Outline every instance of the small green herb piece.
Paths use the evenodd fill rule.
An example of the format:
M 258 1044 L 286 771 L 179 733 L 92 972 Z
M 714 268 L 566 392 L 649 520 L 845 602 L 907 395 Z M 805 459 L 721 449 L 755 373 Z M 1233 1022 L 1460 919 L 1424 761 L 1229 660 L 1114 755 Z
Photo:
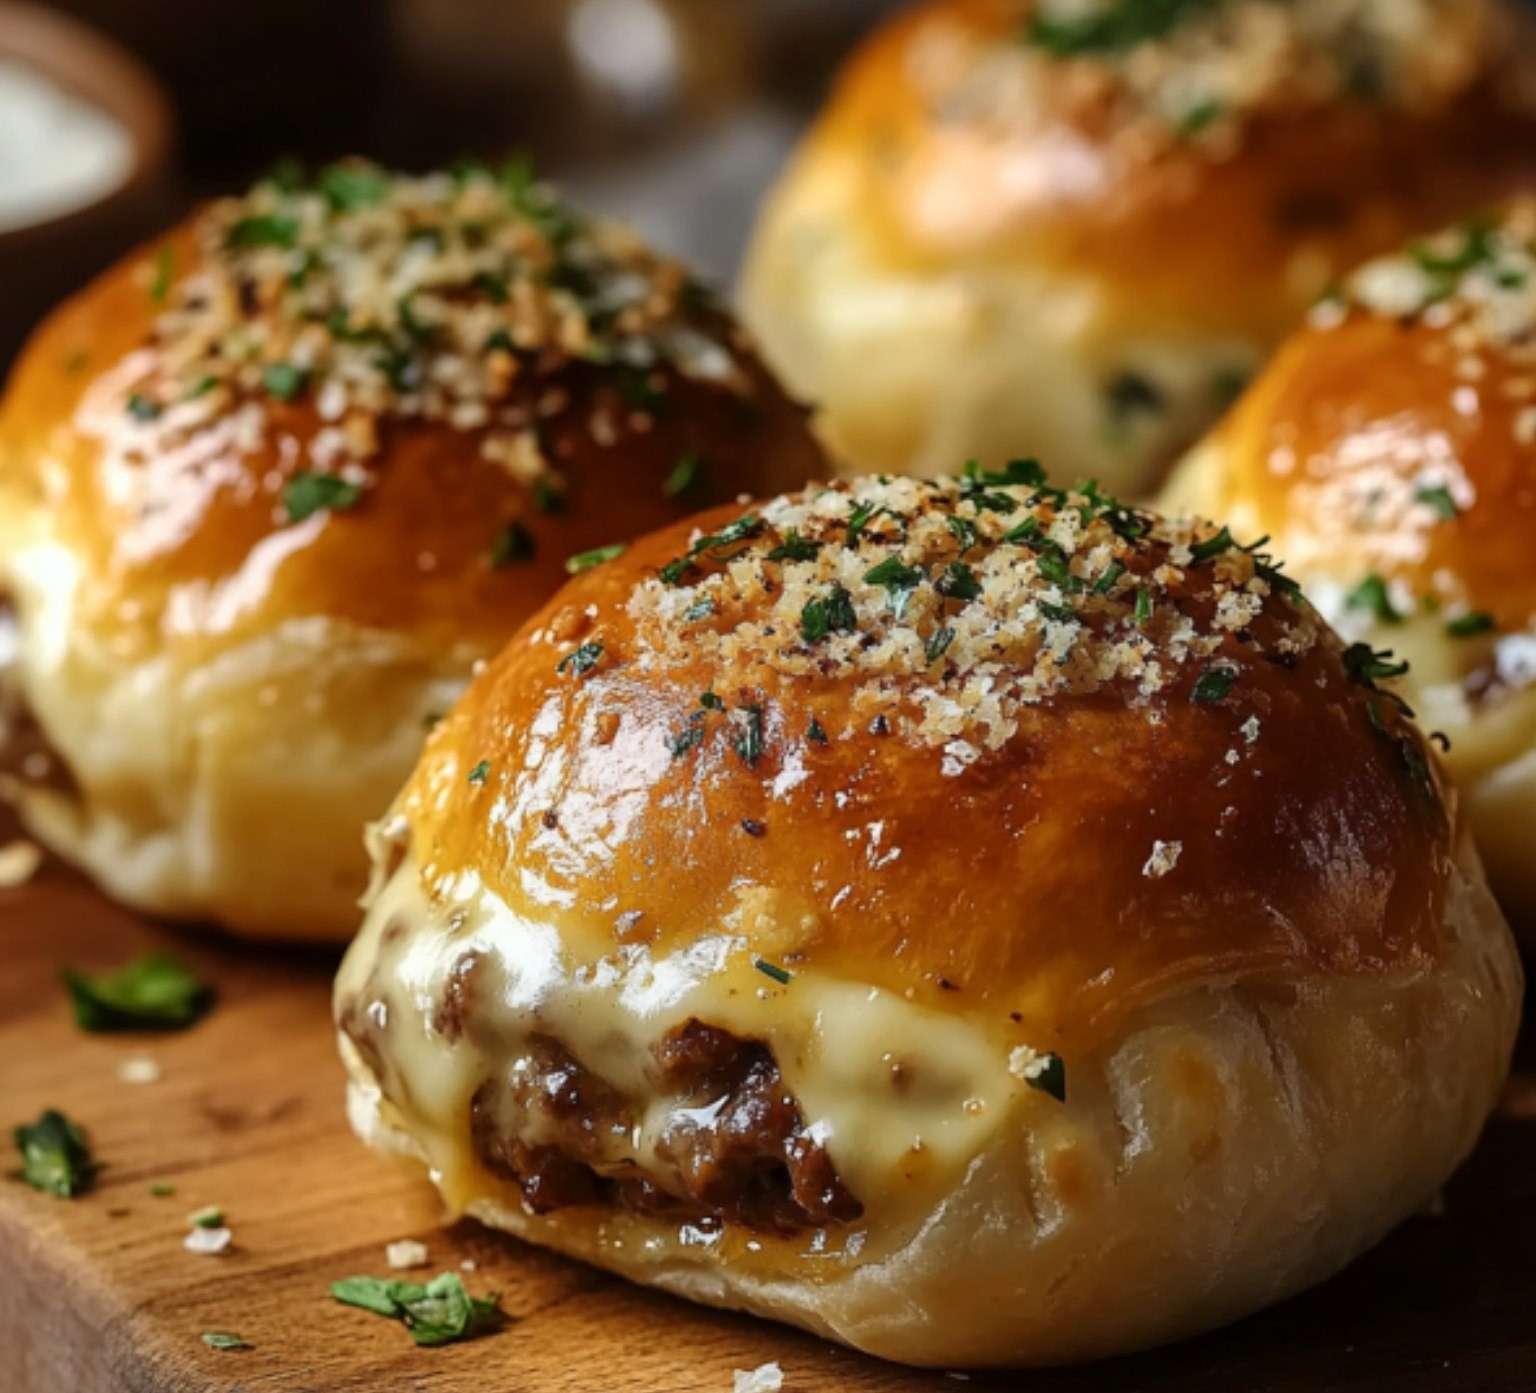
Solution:
M 1205 99 L 1190 106 L 1180 115 L 1175 124 L 1175 132 L 1180 138 L 1189 139 L 1194 137 L 1218 120 L 1225 110 L 1223 103 L 1216 99 Z
M 818 642 L 832 632 L 854 630 L 857 625 L 857 618 L 850 593 L 841 584 L 833 583 L 826 596 L 812 599 L 803 607 L 800 620 L 801 637 L 808 643 Z
M 379 204 L 389 191 L 389 178 L 376 170 L 365 167 L 334 165 L 321 171 L 317 180 L 319 189 L 337 211 L 350 211 Z
M 1374 650 L 1367 644 L 1362 642 L 1349 645 L 1343 654 L 1342 659 L 1347 675 L 1354 681 L 1366 686 L 1373 686 L 1377 681 L 1397 678 L 1407 673 L 1409 666 L 1406 662 L 1392 662 L 1393 654 L 1391 650 Z
M 155 1198 L 166 1198 L 176 1195 L 176 1186 L 167 1182 L 157 1182 L 149 1185 L 149 1193 Z
M 691 622 L 698 621 L 713 616 L 716 611 L 716 604 L 714 598 L 709 595 L 705 595 L 684 610 L 682 617 L 685 621 Z
M 1235 685 L 1238 675 L 1237 670 L 1229 666 L 1211 665 L 1204 669 L 1197 680 L 1191 694 L 1191 700 L 1197 704 L 1214 704 L 1224 699 Z
M 186 393 L 185 400 L 194 400 L 215 389 L 219 384 L 219 379 L 212 375 L 204 375 Z
M 1491 613 L 1484 611 L 1472 611 L 1447 621 L 1445 631 L 1449 636 L 1459 638 L 1472 637 L 1493 631 L 1496 627 L 1496 621 Z
M 470 785 L 479 786 L 485 784 L 492 766 L 488 760 L 481 760 L 472 768 L 467 777 L 467 781 Z
M 548 476 L 544 475 L 536 479 L 533 485 L 533 499 L 536 510 L 544 514 L 556 514 L 563 511 L 565 500 L 563 491 L 555 485 Z
M 920 568 L 906 564 L 898 555 L 894 553 L 866 572 L 863 578 L 865 582 L 885 589 L 898 619 L 904 611 L 913 591 L 925 578 L 925 573 Z
M 704 737 L 703 718 L 702 712 L 694 712 L 682 731 L 672 737 L 669 748 L 673 758 L 680 758 L 701 743 Z
M 792 980 L 792 974 L 782 967 L 761 958 L 756 958 L 753 965 L 755 969 L 782 985 L 788 985 Z
M 1026 31 L 1026 41 L 1061 59 L 1091 54 L 1119 54 L 1169 34 L 1196 15 L 1215 7 L 1219 0 L 1114 0 L 1058 18 L 1037 13 Z
M 1149 623 L 1153 613 L 1153 603 L 1150 589 L 1144 585 L 1137 588 L 1133 612 L 1134 622 L 1140 627 L 1144 627 Z
M 615 559 L 627 550 L 627 543 L 616 543 L 586 551 L 567 558 L 565 565 L 566 572 L 571 575 L 580 574 Z
M 158 304 L 164 303 L 174 278 L 174 250 L 169 246 L 163 246 L 156 256 L 154 275 L 150 287 L 150 294 L 153 301 Z
M 925 657 L 927 662 L 931 664 L 937 661 L 948 650 L 956 635 L 955 630 L 949 626 L 941 626 L 930 637 L 925 646 Z
M 487 272 L 480 272 L 472 280 L 473 287 L 481 291 L 495 304 L 506 304 L 509 298 L 509 286 L 506 277 Z
M 1346 597 L 1346 607 L 1350 609 L 1361 609 L 1370 612 L 1377 621 L 1386 624 L 1400 624 L 1404 617 L 1393 605 L 1387 584 L 1379 575 L 1371 574 L 1361 581 Z
M 30 1186 L 60 1198 L 73 1198 L 91 1187 L 98 1169 L 82 1131 L 61 1112 L 49 1108 L 34 1124 L 18 1126 L 14 1129 L 14 1140 L 23 1157 L 22 1177 Z
M 946 517 L 946 523 L 960 544 L 962 554 L 976 545 L 978 540 L 978 530 L 975 521 L 955 514 L 951 514 Z
M 264 388 L 270 395 L 282 401 L 292 401 L 303 391 L 308 379 L 305 371 L 289 363 L 283 362 L 273 362 L 264 367 L 262 378 Z
M 264 247 L 290 248 L 294 246 L 298 231 L 298 224 L 294 219 L 280 216 L 254 216 L 242 219 L 234 224 L 226 238 L 226 246 L 232 249 L 242 249 Z
M 1043 601 L 1039 601 L 1037 606 L 1044 617 L 1055 622 L 1081 624 L 1081 617 L 1070 607 Z
M 697 556 L 707 552 L 720 551 L 756 535 L 763 529 L 761 518 L 749 513 L 729 524 L 717 533 L 700 538 L 690 549 L 689 557 Z
M 213 993 L 178 959 L 166 953 L 151 953 L 111 973 L 96 975 L 66 969 L 63 973 L 79 1028 L 96 1033 L 121 1031 L 181 1029 L 194 1023 L 212 1005 Z
M 514 520 L 501 529 L 494 540 L 490 552 L 490 565 L 497 570 L 519 562 L 530 560 L 536 555 L 536 541 L 529 529 L 519 521 Z
M 714 691 L 706 691 L 699 696 L 699 705 L 706 710 L 721 712 L 725 710 L 725 703 Z
M 1227 527 L 1223 526 L 1215 535 L 1195 544 L 1191 549 L 1193 560 L 1197 563 L 1212 559 L 1234 548 L 1236 544 Z
M 188 1215 L 188 1223 L 192 1228 L 213 1229 L 223 1227 L 225 1218 L 224 1213 L 220 1207 L 211 1204 Z
M 681 456 L 674 465 L 663 484 L 663 495 L 669 498 L 680 498 L 696 487 L 701 481 L 705 461 L 699 454 L 690 452 Z
M 1026 1083 L 1031 1087 L 1047 1094 L 1059 1102 L 1066 1103 L 1066 1075 L 1064 1062 L 1060 1056 L 1054 1053 L 1043 1055 L 1043 1067 L 1033 1071 L 1026 1076 Z
M 405 1323 L 417 1345 L 438 1346 L 473 1337 L 488 1328 L 499 1315 L 497 1299 L 472 1299 L 457 1273 L 442 1273 L 427 1284 L 362 1276 L 350 1277 L 332 1284 L 330 1291 L 335 1301 Z
M 302 522 L 322 510 L 341 511 L 353 508 L 361 499 L 361 486 L 336 476 L 305 471 L 292 476 L 282 491 L 282 503 L 290 522 Z
M 733 743 L 736 752 L 748 766 L 754 765 L 763 752 L 763 713 L 761 707 L 753 705 L 743 708 L 743 719 L 738 727 Z
M 133 392 L 127 399 L 126 407 L 128 414 L 138 421 L 146 423 L 156 420 L 162 414 L 162 408 L 158 403 L 138 392 Z
M 253 1347 L 245 1340 L 235 1333 L 210 1331 L 202 1334 L 202 1342 L 211 1349 L 218 1351 L 232 1351 L 247 1350 Z
M 873 503 L 861 502 L 853 507 L 847 520 L 846 545 L 850 547 L 857 546 L 864 530 L 868 524 L 881 509 Z
M 1431 509 L 1440 520 L 1445 521 L 1453 520 L 1460 514 L 1460 509 L 1448 488 L 1444 484 L 1433 486 L 1423 486 L 1416 489 L 1414 497 L 1417 502 Z
M 603 645 L 598 640 L 584 643 L 561 659 L 556 667 L 557 673 L 564 674 L 568 672 L 575 677 L 583 677 L 597 665 L 604 652 Z
M 797 562 L 814 560 L 820 550 L 820 544 L 802 537 L 796 529 L 789 529 L 784 535 L 779 545 L 768 552 L 766 559 L 775 562 L 795 561 Z
M 955 561 L 947 564 L 944 572 L 935 585 L 936 590 L 943 596 L 967 602 L 981 596 L 981 586 L 971 568 L 963 562 Z
M 1275 591 L 1294 603 L 1299 602 L 1302 597 L 1301 585 L 1282 571 L 1282 563 L 1259 553 L 1255 558 L 1255 575 L 1271 586 Z
M 1003 534 L 1001 540 L 1006 543 L 1027 545 L 1037 547 L 1044 539 L 1043 531 L 1037 518 L 1029 517 Z
M 828 735 L 818 719 L 813 718 L 808 726 L 806 738 L 813 742 L 824 745 L 828 744 Z
M 1117 559 L 1112 560 L 1090 589 L 1090 593 L 1097 595 L 1107 594 L 1126 570 L 1125 564 Z

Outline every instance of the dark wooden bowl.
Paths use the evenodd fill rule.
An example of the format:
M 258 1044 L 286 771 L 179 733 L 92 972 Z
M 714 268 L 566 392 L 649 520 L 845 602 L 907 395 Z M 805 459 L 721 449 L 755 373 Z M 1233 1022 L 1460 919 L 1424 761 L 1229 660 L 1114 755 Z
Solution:
M 0 368 L 7 364 L 27 332 L 50 307 L 166 219 L 173 207 L 172 116 L 163 92 L 143 68 L 118 47 L 77 22 L 35 5 L 0 1 L 0 56 L 23 62 L 65 90 L 84 98 L 119 122 L 128 133 L 132 150 L 130 167 L 116 187 L 91 202 L 44 220 L 0 233 Z

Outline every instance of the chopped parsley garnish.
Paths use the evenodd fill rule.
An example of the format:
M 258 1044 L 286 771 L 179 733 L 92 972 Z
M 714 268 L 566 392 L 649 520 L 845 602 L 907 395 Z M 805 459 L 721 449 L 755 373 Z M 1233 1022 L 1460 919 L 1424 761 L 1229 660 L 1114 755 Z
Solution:
M 1042 576 L 1068 593 L 1075 593 L 1083 588 L 1082 581 L 1071 573 L 1066 555 L 1056 543 L 1048 541 L 1042 544 L 1036 560 L 1037 567 Z
M 224 1213 L 220 1207 L 214 1205 L 210 1205 L 196 1211 L 187 1217 L 190 1226 L 195 1228 L 212 1229 L 223 1227 L 225 1219 Z
M 935 585 L 935 589 L 943 596 L 967 602 L 979 597 L 982 592 L 980 584 L 972 568 L 963 562 L 953 561 L 946 565 L 944 572 Z
M 615 543 L 576 554 L 567 558 L 565 565 L 566 572 L 572 576 L 588 571 L 617 558 L 627 550 L 627 543 Z
M 470 1338 L 490 1328 L 499 1318 L 498 1300 L 471 1298 L 457 1273 L 442 1273 L 426 1284 L 364 1276 L 350 1277 L 332 1284 L 330 1291 L 335 1301 L 404 1323 L 419 1346 L 438 1346 Z
M 307 375 L 304 370 L 285 362 L 276 362 L 267 365 L 263 371 L 262 380 L 265 390 L 272 396 L 282 401 L 291 401 L 303 391 L 307 381 Z
M 1090 589 L 1090 593 L 1096 595 L 1103 595 L 1108 593 L 1127 569 L 1124 563 L 1117 559 L 1112 560 Z
M 557 673 L 564 674 L 568 672 L 573 676 L 582 677 L 595 668 L 601 659 L 604 651 L 602 643 L 597 641 L 590 641 L 582 644 L 577 648 L 563 657 L 556 666 Z
M 1140 627 L 1144 627 L 1150 622 L 1153 612 L 1153 602 L 1150 590 L 1146 585 L 1137 587 L 1133 611 L 1133 620 Z
M 510 291 L 506 277 L 488 272 L 480 272 L 472 279 L 472 286 L 486 295 L 493 303 L 504 304 L 508 302 Z
M 211 1005 L 214 993 L 178 959 L 166 953 L 151 953 L 111 973 L 88 974 L 65 968 L 62 977 L 68 989 L 78 1027 L 96 1034 L 119 1031 L 181 1029 L 194 1023 Z
M 1301 585 L 1283 572 L 1281 563 L 1261 553 L 1255 556 L 1255 575 L 1267 583 L 1276 591 L 1292 602 L 1299 602 L 1302 597 Z
M 1024 34 L 1028 43 L 1060 58 L 1123 53 L 1142 44 L 1165 37 L 1194 16 L 1215 7 L 1219 0 L 1113 0 L 1084 10 L 1059 17 L 1036 13 Z
M 229 231 L 226 244 L 230 249 L 241 249 L 263 247 L 291 248 L 295 245 L 298 229 L 297 221 L 288 217 L 272 215 L 246 217 L 236 222 Z
M 1059 1102 L 1066 1103 L 1066 1075 L 1064 1061 L 1056 1053 L 1049 1053 L 1043 1056 L 1041 1067 L 1030 1071 L 1024 1078 L 1028 1086 L 1047 1094 Z
M 534 536 L 524 524 L 514 520 L 503 528 L 494 539 L 490 552 L 490 565 L 497 570 L 512 564 L 532 559 L 536 553 L 536 542 Z
M 565 498 L 562 490 L 556 486 L 548 475 L 541 475 L 534 483 L 532 487 L 534 506 L 542 514 L 555 514 L 564 511 Z
M 1432 276 L 1453 281 L 1468 271 L 1495 259 L 1494 225 L 1486 219 L 1473 219 L 1461 229 L 1462 242 L 1459 248 L 1443 254 L 1434 248 L 1422 243 L 1409 248 L 1409 254 L 1422 270 Z
M 1421 486 L 1415 490 L 1415 501 L 1431 509 L 1440 521 L 1454 520 L 1461 511 L 1447 486 L 1443 485 Z
M 1237 681 L 1238 671 L 1230 666 L 1210 665 L 1202 671 L 1191 692 L 1191 700 L 1197 704 L 1212 704 L 1220 702 L 1227 696 Z
M 23 1157 L 22 1178 L 32 1187 L 60 1198 L 72 1198 L 87 1191 L 93 1184 L 98 1167 L 81 1130 L 61 1112 L 49 1108 L 34 1124 L 17 1126 L 14 1130 L 14 1140 Z
M 380 172 L 366 167 L 343 165 L 333 165 L 321 171 L 317 181 L 319 191 L 325 196 L 336 211 L 350 211 L 375 205 L 382 201 L 389 190 L 389 178 Z
M 694 622 L 713 616 L 716 611 L 716 604 L 713 596 L 705 595 L 696 601 L 683 611 L 683 621 Z
M 192 400 L 200 397 L 215 389 L 219 384 L 219 379 L 212 375 L 204 375 L 186 392 L 185 400 Z
M 841 584 L 834 583 L 824 597 L 814 598 L 806 603 L 801 612 L 800 623 L 801 636 L 808 643 L 818 642 L 830 633 L 853 631 L 858 623 L 851 595 Z
M 151 298 L 158 304 L 165 301 L 174 277 L 174 250 L 169 246 L 163 246 L 156 256 L 154 275 L 150 287 Z
M 925 646 L 925 657 L 928 663 L 933 664 L 948 650 L 956 635 L 956 631 L 951 626 L 941 626 L 930 637 Z
M 1058 623 L 1071 623 L 1078 624 L 1082 622 L 1081 617 L 1072 608 L 1045 601 L 1040 601 L 1037 606 L 1044 617 Z
M 813 717 L 807 729 L 806 738 L 813 742 L 824 745 L 828 743 L 828 737 L 824 728 L 818 720 Z
M 1493 631 L 1496 627 L 1496 621 L 1491 613 L 1484 611 L 1472 611 L 1447 621 L 1445 631 L 1449 636 L 1459 638 L 1472 637 Z
M 978 528 L 973 520 L 954 514 L 946 516 L 946 524 L 960 543 L 962 554 L 978 544 Z
M 767 561 L 782 562 L 788 561 L 801 562 L 814 560 L 819 553 L 821 544 L 802 537 L 797 530 L 792 528 L 784 534 L 779 544 L 767 553 Z
M 162 413 L 162 408 L 157 402 L 135 391 L 127 399 L 126 407 L 128 414 L 138 421 L 146 423 L 156 420 Z
M 725 710 L 725 703 L 714 691 L 710 690 L 702 693 L 699 698 L 699 704 L 703 709 L 721 712 Z
M 229 1332 L 208 1331 L 201 1335 L 202 1342 L 211 1349 L 218 1351 L 238 1351 L 252 1348 L 251 1344 L 237 1334 Z
M 704 466 L 704 460 L 699 454 L 690 452 L 681 456 L 674 465 L 663 484 L 663 495 L 669 498 L 679 498 L 686 494 L 700 483 Z
M 849 515 L 846 526 L 846 543 L 850 548 L 857 545 L 865 528 L 871 520 L 880 510 L 878 505 L 866 502 L 860 502 L 854 506 Z
M 1350 644 L 1341 657 L 1349 679 L 1366 686 L 1373 686 L 1377 681 L 1394 679 L 1408 673 L 1409 663 L 1391 661 L 1394 655 L 1391 650 L 1375 650 L 1364 642 Z
M 1200 542 L 1194 544 L 1191 548 L 1193 560 L 1197 563 L 1212 559 L 1223 554 L 1236 546 L 1235 540 L 1225 525 L 1216 534 Z
M 702 742 L 704 733 L 702 712 L 694 712 L 681 732 L 673 736 L 669 748 L 674 758 L 680 758 Z
M 754 765 L 763 752 L 763 715 L 761 707 L 752 704 L 741 711 L 742 719 L 738 726 L 733 743 L 736 752 L 748 766 Z
M 1188 107 L 1179 117 L 1175 125 L 1175 133 L 1182 138 L 1189 139 L 1197 135 L 1218 120 L 1226 109 L 1221 101 L 1212 98 L 1199 101 Z
M 1017 486 L 1041 489 L 1047 485 L 1047 475 L 1042 465 L 1032 457 L 1009 460 L 1002 470 L 983 470 L 976 460 L 967 461 L 962 474 L 973 490 L 990 486 Z
M 290 522 L 301 522 L 324 510 L 347 510 L 357 505 L 362 494 L 361 486 L 334 475 L 304 471 L 297 474 L 286 484 L 282 492 L 282 503 Z
M 718 532 L 701 538 L 692 545 L 688 556 L 695 557 L 708 552 L 720 551 L 757 535 L 764 528 L 761 519 L 754 514 L 749 513 L 729 524 Z
M 485 783 L 492 767 L 488 760 L 481 760 L 472 768 L 467 777 L 467 781 L 470 785 L 479 786 Z
M 1044 535 L 1043 530 L 1037 518 L 1029 517 L 1003 534 L 1001 539 L 1004 543 L 1037 546 L 1043 539 Z
M 1346 597 L 1346 608 L 1361 609 L 1370 613 L 1379 622 L 1386 624 L 1398 624 L 1405 618 L 1393 605 L 1387 584 L 1379 575 L 1371 574 L 1361 581 Z
M 907 564 L 897 554 L 892 554 L 865 573 L 863 578 L 866 583 L 878 586 L 886 590 L 890 598 L 893 609 L 898 617 L 903 613 L 913 590 L 925 579 L 925 573 L 920 568 Z
M 782 967 L 761 958 L 756 958 L 753 965 L 755 969 L 782 985 L 788 985 L 792 980 L 792 974 Z

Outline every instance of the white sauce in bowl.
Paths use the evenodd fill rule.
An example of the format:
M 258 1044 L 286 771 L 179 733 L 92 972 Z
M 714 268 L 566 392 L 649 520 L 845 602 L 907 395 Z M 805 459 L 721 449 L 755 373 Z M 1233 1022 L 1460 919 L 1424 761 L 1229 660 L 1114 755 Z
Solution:
M 12 58 L 0 58 L 0 233 L 41 222 L 87 205 L 112 191 L 126 179 L 132 164 L 132 144 L 128 131 L 118 121 L 88 101 L 59 87 L 32 67 Z

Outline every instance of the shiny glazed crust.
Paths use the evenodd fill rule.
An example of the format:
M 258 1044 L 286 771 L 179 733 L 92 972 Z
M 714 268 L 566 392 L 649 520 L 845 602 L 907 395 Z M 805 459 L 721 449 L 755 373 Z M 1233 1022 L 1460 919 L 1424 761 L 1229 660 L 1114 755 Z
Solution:
M 1220 414 L 1236 388 L 1332 279 L 1362 259 L 1509 191 L 1528 173 L 1536 115 L 1512 56 L 1531 52 L 1506 5 L 1403 5 L 1421 26 L 1397 87 L 1370 101 L 1311 69 L 1350 45 L 1286 34 L 1284 13 L 1325 8 L 1242 2 L 1191 11 L 1227 28 L 1207 44 L 1149 44 L 1152 54 L 1051 56 L 1020 38 L 1047 7 L 1013 0 L 939 0 L 918 5 L 874 36 L 853 60 L 763 214 L 743 282 L 747 317 L 791 387 L 821 407 L 827 441 L 850 468 L 942 473 L 964 458 L 1035 452 L 1064 477 L 1095 476 L 1124 492 L 1148 489 L 1172 457 Z
M 1227 517 L 1247 535 L 1267 533 L 1314 600 L 1344 632 L 1399 653 L 1412 666 L 1398 684 L 1426 727 L 1449 737 L 1446 766 L 1459 784 L 1495 890 L 1522 933 L 1536 922 L 1536 874 L 1531 865 L 1536 806 L 1536 512 L 1536 297 L 1526 275 L 1536 264 L 1536 203 L 1511 205 L 1495 223 L 1459 227 L 1410 251 L 1369 264 L 1292 336 L 1228 419 L 1176 470 L 1161 499 L 1168 510 Z
M 470 360 L 477 398 L 432 396 L 433 374 L 461 362 L 429 327 L 404 346 L 360 317 L 329 338 L 323 313 L 287 310 L 275 283 L 302 248 L 232 248 L 290 207 L 259 187 L 243 200 L 224 200 L 118 266 L 58 311 L 36 335 L 14 370 L 0 420 L 0 584 L 20 611 L 19 686 L 56 755 L 52 777 L 20 786 L 22 809 L 39 834 L 128 902 L 158 913 L 217 921 L 245 933 L 296 938 L 349 936 L 367 873 L 360 828 L 386 805 L 416 756 L 424 730 L 447 709 L 469 675 L 565 578 L 568 558 L 678 517 L 700 502 L 804 480 L 820 459 L 798 408 L 782 394 L 723 313 L 691 290 L 683 273 L 616 230 L 593 224 L 607 266 L 626 266 L 665 304 L 644 325 L 699 352 L 704 369 L 670 356 L 641 368 L 602 359 L 600 335 L 556 295 L 525 310 L 519 288 L 488 282 L 466 314 L 512 315 L 517 342 Z M 347 166 L 350 188 L 400 190 L 401 214 L 431 227 L 446 176 L 398 182 L 367 166 Z M 348 250 L 339 278 L 406 275 L 388 240 L 372 260 Z M 361 212 L 338 211 L 329 227 L 397 214 L 385 193 Z M 372 355 L 390 355 L 406 396 L 370 378 Z M 462 292 L 450 286 L 435 301 L 456 334 Z M 483 220 L 509 217 L 487 173 Z M 532 234 L 510 263 L 541 253 Z M 327 342 L 355 357 L 329 367 Z M 304 496 L 315 480 L 344 494 Z M 303 219 L 331 217 L 312 198 Z M 416 295 L 418 321 L 434 300 Z
M 691 1298 L 786 1319 L 887 1358 L 932 1365 L 1049 1363 L 1112 1354 L 1216 1325 L 1328 1275 L 1428 1198 L 1472 1144 L 1506 1071 L 1522 990 L 1514 947 L 1420 739 L 1270 566 L 1203 527 L 1179 530 L 1089 496 L 1002 475 L 934 485 L 864 481 L 666 530 L 567 587 L 469 689 L 376 835 L 376 896 L 337 983 L 337 1010 L 357 1129 L 373 1144 L 425 1160 L 453 1209 Z M 643 1097 L 643 1045 L 688 1018 L 764 1043 L 863 1215 L 787 1235 L 715 1231 L 590 1204 L 536 1216 L 470 1152 L 466 1100 L 516 1062 L 532 1031 L 553 1034 L 588 1070 Z M 841 585 L 830 622 L 815 607 Z

